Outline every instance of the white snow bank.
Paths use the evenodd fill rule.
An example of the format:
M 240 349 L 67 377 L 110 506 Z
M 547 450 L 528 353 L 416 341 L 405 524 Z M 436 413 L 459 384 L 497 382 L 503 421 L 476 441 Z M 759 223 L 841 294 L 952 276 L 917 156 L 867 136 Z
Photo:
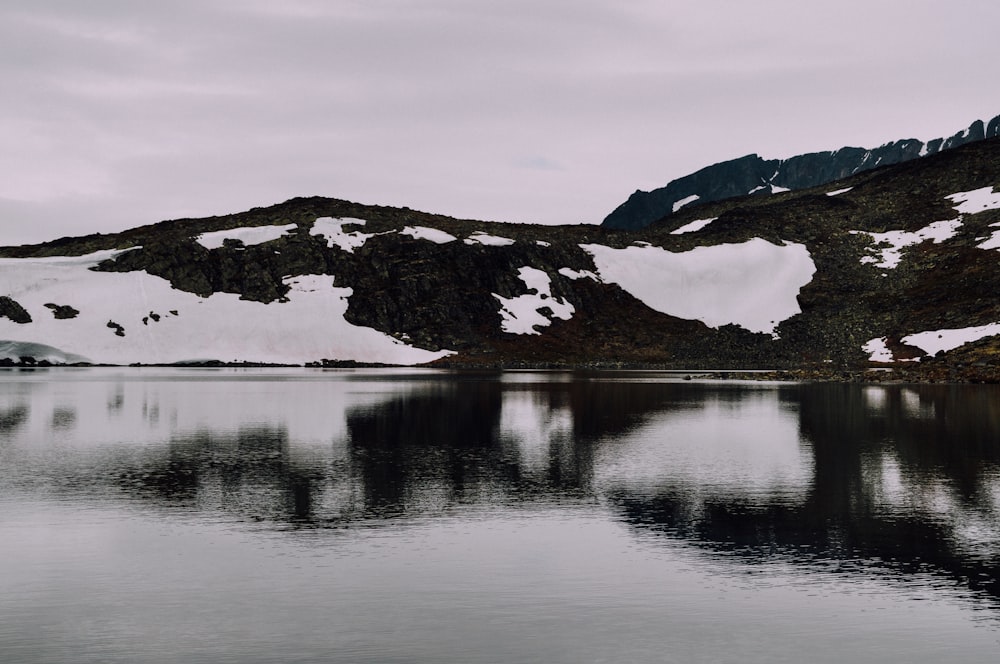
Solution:
M 513 239 L 490 235 L 481 231 L 477 231 L 464 240 L 464 243 L 469 245 L 476 244 L 480 244 L 488 246 L 507 246 L 516 243 Z
M 852 187 L 848 187 L 828 192 L 826 192 L 826 196 L 837 196 L 850 191 L 854 188 Z
M 981 249 L 988 250 L 1000 249 L 1000 230 L 996 230 L 991 233 L 990 237 L 976 246 Z M 998 226 L 1000 223 L 996 223 L 989 225 L 992 227 Z M 976 239 L 982 239 L 981 237 Z
M 429 241 L 439 244 L 445 244 L 457 240 L 457 237 L 438 229 L 428 227 L 416 226 L 407 226 L 399 233 L 411 236 L 415 239 L 420 239 Z
M 992 323 L 987 325 L 964 328 L 932 330 L 909 335 L 900 339 L 903 343 L 917 347 L 929 355 L 933 355 L 942 350 L 947 352 L 965 344 L 973 342 L 988 337 L 1000 334 L 1000 323 Z
M 901 260 L 903 249 L 931 239 L 937 245 L 955 236 L 962 223 L 961 218 L 934 222 L 916 232 L 900 231 L 890 231 L 883 233 L 876 233 L 864 231 L 849 231 L 853 234 L 868 234 L 876 245 L 888 245 L 869 248 L 870 253 L 875 254 L 862 257 L 860 261 L 864 264 L 873 263 L 875 267 L 891 269 L 897 267 Z
M 868 340 L 862 347 L 863 351 L 869 353 L 869 361 L 876 362 L 893 362 L 894 358 L 893 354 L 887 347 L 885 337 Z
M 264 226 L 237 228 L 200 234 L 194 240 L 207 249 L 216 249 L 222 247 L 225 240 L 239 240 L 246 246 L 256 245 L 275 240 L 295 229 L 297 225 L 295 223 L 282 226 Z
M 558 269 L 558 273 L 573 280 L 584 278 L 588 278 L 600 283 L 598 275 L 591 271 L 585 270 L 577 271 L 567 267 Z
M 0 340 L 0 359 L 9 359 L 17 361 L 22 357 L 30 357 L 38 361 L 46 361 L 57 364 L 69 364 L 87 361 L 85 357 L 67 353 L 48 345 L 30 342 L 22 342 L 10 340 Z
M 743 243 L 698 247 L 686 252 L 673 253 L 657 247 L 629 247 L 618 249 L 596 244 L 580 246 L 592 255 L 600 277 L 604 282 L 617 284 L 655 310 L 682 318 L 700 320 L 713 327 L 734 323 L 752 331 L 772 333 L 780 322 L 800 312 L 796 294 L 810 281 L 816 269 L 805 245 L 787 242 L 779 246 L 758 238 Z
M 700 195 L 692 194 L 673 203 L 672 210 L 676 212 L 687 205 L 696 201 L 700 198 Z
M 957 211 L 962 214 L 973 214 L 991 209 L 1000 209 L 1000 192 L 993 192 L 994 186 L 988 186 L 978 189 L 964 192 L 960 192 L 946 196 L 949 199 L 955 204 L 954 206 Z
M 533 328 L 537 326 L 550 326 L 552 317 L 568 321 L 575 311 L 573 305 L 560 298 L 553 298 L 551 294 L 551 280 L 546 272 L 525 265 L 519 271 L 519 277 L 532 292 L 512 298 L 505 298 L 495 293 L 492 294 L 501 304 L 501 328 L 504 332 L 516 334 L 541 334 Z M 545 308 L 552 313 L 547 316 L 539 310 Z
M 713 218 L 695 220 L 672 231 L 669 233 L 675 235 L 698 231 L 705 227 L 717 219 L 717 217 Z
M 367 240 L 376 234 L 366 234 L 359 231 L 348 232 L 344 230 L 344 225 L 365 225 L 366 221 L 362 219 L 322 217 L 315 220 L 310 234 L 326 239 L 328 248 L 338 247 L 346 252 L 350 253 L 364 245 Z
M 32 315 L 32 323 L 20 324 L 0 317 L 0 339 L 13 339 L 49 346 L 96 363 L 122 364 L 139 363 L 169 363 L 199 359 L 300 364 L 325 358 L 416 365 L 451 354 L 445 350 L 434 352 L 416 349 L 373 329 L 354 326 L 344 319 L 352 289 L 333 287 L 333 276 L 292 277 L 285 281 L 291 286 L 287 302 L 266 304 L 242 300 L 235 294 L 218 293 L 206 298 L 173 289 L 168 282 L 143 271 L 124 273 L 95 272 L 87 268 L 119 252 L 101 252 L 87 256 L 61 259 L 0 259 L 0 281 L 8 294 Z M 46 303 L 74 306 L 81 313 L 73 319 L 55 319 Z M 123 327 L 125 336 L 117 336 L 109 321 Z

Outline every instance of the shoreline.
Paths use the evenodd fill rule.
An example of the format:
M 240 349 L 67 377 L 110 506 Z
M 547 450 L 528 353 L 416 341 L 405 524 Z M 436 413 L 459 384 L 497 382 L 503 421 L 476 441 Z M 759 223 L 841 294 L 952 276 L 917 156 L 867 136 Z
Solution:
M 188 368 L 358 369 L 429 369 L 451 371 L 556 371 L 593 372 L 636 371 L 667 372 L 678 375 L 682 380 L 733 380 L 767 382 L 827 382 L 880 384 L 885 383 L 942 384 L 1000 384 L 1000 366 L 983 363 L 955 364 L 932 360 L 923 364 L 909 363 L 905 366 L 879 364 L 863 367 L 838 368 L 824 367 L 766 368 L 762 369 L 748 368 L 723 369 L 622 362 L 593 362 L 573 364 L 515 362 L 469 363 L 442 362 L 418 365 L 400 365 L 351 361 L 324 361 L 300 364 L 206 361 L 168 363 L 134 364 L 54 363 L 46 360 L 26 362 L 0 358 L 0 369 L 32 370 L 37 369 L 88 368 Z

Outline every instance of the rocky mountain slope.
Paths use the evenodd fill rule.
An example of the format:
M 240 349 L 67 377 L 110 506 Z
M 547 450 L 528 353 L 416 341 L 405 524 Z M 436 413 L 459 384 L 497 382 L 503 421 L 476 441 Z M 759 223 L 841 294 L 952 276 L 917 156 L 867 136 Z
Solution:
M 828 185 L 762 197 L 733 198 L 685 209 L 645 229 L 629 232 L 594 226 L 540 226 L 481 222 L 323 198 L 306 198 L 223 217 L 167 221 L 117 234 L 66 238 L 39 245 L 0 248 L 0 360 L 9 363 L 272 363 L 335 366 L 363 363 L 446 366 L 657 367 L 688 369 L 781 369 L 860 370 L 875 363 L 906 368 L 936 379 L 994 379 L 1000 347 L 1000 271 L 996 270 L 1000 239 L 1000 139 L 988 139 L 896 165 L 866 171 Z
M 645 227 L 686 207 L 746 195 L 763 195 L 815 187 L 882 166 L 900 163 L 989 138 L 1000 136 L 1000 115 L 986 123 L 978 120 L 966 129 L 948 138 L 938 138 L 924 143 L 915 139 L 898 140 L 872 149 L 847 147 L 834 151 L 811 153 L 784 159 L 765 159 L 753 154 L 709 166 L 652 191 L 637 191 L 605 218 L 602 225 L 608 228 L 633 230 Z

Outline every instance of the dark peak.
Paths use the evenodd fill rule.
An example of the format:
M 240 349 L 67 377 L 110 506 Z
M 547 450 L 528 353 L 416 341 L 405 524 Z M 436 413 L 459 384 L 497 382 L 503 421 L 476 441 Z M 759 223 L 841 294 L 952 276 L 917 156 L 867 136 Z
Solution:
M 948 138 L 938 138 L 924 143 L 917 139 L 909 138 L 892 141 L 877 148 L 844 147 L 837 150 L 803 154 L 780 160 L 767 160 L 753 154 L 709 166 L 648 192 L 637 191 L 605 218 L 601 226 L 614 229 L 633 230 L 645 227 L 686 207 L 740 196 L 771 193 L 775 191 L 804 189 L 829 183 L 872 169 L 908 161 L 1000 135 L 1000 115 L 985 123 L 978 119 L 967 128 Z

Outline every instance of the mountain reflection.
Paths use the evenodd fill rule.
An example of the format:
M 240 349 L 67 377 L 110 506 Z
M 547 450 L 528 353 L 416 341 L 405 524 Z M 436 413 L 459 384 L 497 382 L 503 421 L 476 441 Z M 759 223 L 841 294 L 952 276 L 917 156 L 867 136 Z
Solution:
M 191 419 L 197 383 L 116 384 L 88 407 L 83 396 L 27 400 L 24 391 L 3 393 L 0 402 L 0 479 L 10 487 L 77 495 L 82 493 L 149 503 L 163 509 L 216 512 L 286 528 L 366 528 L 413 519 L 448 517 L 469 506 L 499 507 L 579 501 L 604 504 L 639 536 L 655 542 L 676 541 L 753 566 L 774 561 L 841 573 L 932 574 L 1000 601 L 1000 391 L 989 386 L 767 385 L 687 382 L 644 373 L 584 374 L 434 374 L 431 379 L 365 382 L 364 376 L 333 376 L 318 382 L 253 382 L 229 384 Z M 52 454 L 35 449 L 47 440 L 99 437 L 95 416 L 125 427 L 102 439 Z M 242 405 L 234 414 L 230 393 L 238 389 Z
M 868 387 L 820 384 L 781 388 L 781 401 L 797 410 L 802 440 L 811 447 L 815 465 L 812 480 L 801 502 L 789 502 L 741 492 L 692 492 L 688 486 L 664 480 L 653 493 L 638 494 L 623 486 L 612 493 L 621 508 L 624 519 L 641 530 L 682 540 L 753 563 L 782 560 L 828 570 L 850 572 L 856 568 L 875 566 L 892 573 L 933 573 L 1000 599 L 1000 392 L 992 388 L 978 389 L 970 386 Z

